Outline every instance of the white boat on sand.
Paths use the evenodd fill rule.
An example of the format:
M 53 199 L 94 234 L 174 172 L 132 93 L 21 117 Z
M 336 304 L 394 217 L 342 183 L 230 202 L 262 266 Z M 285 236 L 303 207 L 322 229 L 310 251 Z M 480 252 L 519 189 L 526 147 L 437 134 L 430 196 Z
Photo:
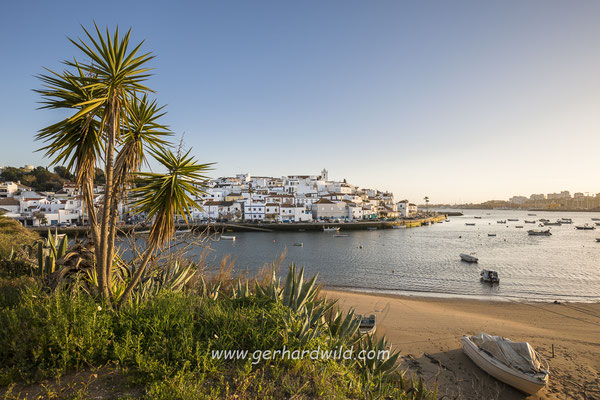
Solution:
M 373 314 L 369 315 L 371 316 L 365 317 L 359 315 L 360 321 L 359 330 L 361 334 L 372 334 L 375 332 L 376 328 L 376 316 Z
M 547 364 L 528 342 L 514 342 L 505 338 L 481 333 L 475 336 L 465 336 L 461 338 L 462 348 L 466 355 L 480 368 L 495 378 L 509 385 L 526 394 L 534 394 L 547 385 L 549 376 L 549 369 Z
M 478 262 L 478 258 L 472 255 L 467 254 L 465 253 L 461 253 L 460 256 L 461 260 L 464 261 L 471 263 L 476 263 Z

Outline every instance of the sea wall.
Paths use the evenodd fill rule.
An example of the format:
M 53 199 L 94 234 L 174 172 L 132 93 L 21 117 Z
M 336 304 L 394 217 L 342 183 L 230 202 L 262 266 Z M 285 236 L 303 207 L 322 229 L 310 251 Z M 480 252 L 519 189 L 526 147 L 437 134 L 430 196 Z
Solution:
M 290 231 L 296 232 L 301 231 L 322 231 L 324 227 L 339 227 L 340 231 L 376 229 L 391 229 L 396 225 L 405 226 L 408 228 L 418 227 L 442 221 L 447 218 L 447 214 L 440 214 L 430 217 L 414 219 L 402 219 L 391 221 L 368 221 L 337 223 L 324 223 L 320 222 L 304 223 L 259 223 L 255 224 L 249 223 L 221 223 L 178 225 L 177 230 L 186 230 L 191 229 L 195 231 L 203 231 L 208 229 L 212 231 L 255 232 Z M 28 229 L 38 231 L 43 237 L 50 228 L 53 232 L 56 230 L 61 234 L 66 234 L 76 236 L 86 234 L 87 227 L 77 227 L 33 227 Z M 124 225 L 118 228 L 123 233 L 127 234 L 133 231 L 140 232 L 146 231 L 151 227 L 135 227 L 131 225 Z

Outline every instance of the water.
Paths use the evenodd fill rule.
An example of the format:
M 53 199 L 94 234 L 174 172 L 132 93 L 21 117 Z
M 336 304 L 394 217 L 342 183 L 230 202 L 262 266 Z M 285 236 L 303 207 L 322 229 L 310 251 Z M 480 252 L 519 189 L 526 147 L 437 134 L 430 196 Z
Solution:
M 593 224 L 592 217 L 600 217 L 600 213 L 575 213 L 535 212 L 536 216 L 528 216 L 528 211 L 466 210 L 463 217 L 450 217 L 450 222 L 420 228 L 367 231 L 347 231 L 348 237 L 333 237 L 332 233 L 310 232 L 284 232 L 262 233 L 257 232 L 229 233 L 236 236 L 236 241 L 221 240 L 213 243 L 215 261 L 228 253 L 236 259 L 236 269 L 247 269 L 251 273 L 257 272 L 263 264 L 274 260 L 287 248 L 286 263 L 293 262 L 304 266 L 309 276 L 318 272 L 320 282 L 327 286 L 370 292 L 440 296 L 546 301 L 558 300 L 600 302 L 600 244 L 594 240 L 600 236 L 600 229 L 587 231 L 575 230 L 575 225 L 586 223 Z M 544 218 L 554 221 L 559 218 L 573 218 L 573 225 L 552 226 L 552 237 L 528 236 L 527 229 L 539 229 L 537 224 L 524 224 L 524 219 L 530 220 Z M 492 286 L 479 281 L 479 272 L 483 268 L 498 270 L 501 284 Z M 460 261 L 459 253 L 474 253 L 479 259 L 479 264 L 471 264 Z M 518 222 L 496 223 L 509 218 L 519 218 Z M 497 237 L 488 237 L 488 233 L 496 233 Z M 465 226 L 466 221 L 477 226 Z M 303 247 L 293 246 L 303 242 Z M 522 229 L 514 228 L 522 224 Z

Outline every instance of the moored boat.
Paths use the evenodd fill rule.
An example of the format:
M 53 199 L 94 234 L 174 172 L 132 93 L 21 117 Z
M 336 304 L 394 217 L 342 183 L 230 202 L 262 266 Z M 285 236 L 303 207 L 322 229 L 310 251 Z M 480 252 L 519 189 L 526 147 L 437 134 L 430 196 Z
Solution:
M 600 218 L 591 218 L 592 221 L 600 221 Z
M 501 224 L 505 224 L 506 222 L 506 220 L 498 220 L 497 223 Z
M 235 241 L 236 240 L 236 236 L 233 236 L 223 235 L 222 234 L 221 239 L 226 240 L 231 240 Z
M 506 220 L 510 221 L 514 221 L 512 222 L 519 221 L 518 217 L 517 219 L 513 218 L 510 218 Z
M 494 284 L 495 283 L 499 283 L 499 279 L 498 274 L 496 271 L 484 269 L 480 272 L 480 276 L 482 281 Z
M 359 330 L 361 334 L 371 334 L 375 333 L 376 327 L 376 317 L 373 313 L 371 315 L 367 317 L 363 317 L 359 314 L 360 321 Z
M 516 225 L 515 228 L 522 228 L 525 226 L 520 225 Z
M 534 236 L 551 236 L 552 234 L 550 231 L 550 229 L 545 229 L 547 230 L 529 230 L 527 231 L 529 235 Z
M 494 233 L 488 233 L 488 237 L 494 237 L 497 235 Z
M 340 230 L 340 227 L 323 227 L 323 231 L 326 232 L 336 232 Z
M 561 218 L 559 221 L 563 224 L 571 224 L 573 223 L 572 219 L 568 218 Z
M 554 222 L 544 222 L 544 226 L 558 226 L 562 225 L 562 222 L 559 220 L 558 220 Z
M 478 262 L 478 258 L 472 255 L 467 254 L 465 253 L 461 253 L 460 256 L 461 260 L 467 262 L 472 263 L 476 263 Z
M 480 216 L 474 216 L 475 219 L 482 219 L 482 217 Z
M 466 226 L 474 226 L 477 224 L 473 223 L 465 223 Z
M 549 369 L 547 363 L 544 367 L 542 359 L 529 343 L 523 342 L 514 342 L 505 338 L 480 333 L 479 335 L 461 337 L 463 351 L 477 366 L 498 380 L 527 394 L 534 394 L 547 385 L 549 376 Z
M 585 225 L 580 225 L 576 226 L 576 229 L 581 230 L 594 230 L 596 226 L 590 225 L 587 223 L 583 224 Z
M 528 220 L 524 220 L 525 223 L 528 223 L 533 224 L 537 222 L 534 220 L 532 221 Z

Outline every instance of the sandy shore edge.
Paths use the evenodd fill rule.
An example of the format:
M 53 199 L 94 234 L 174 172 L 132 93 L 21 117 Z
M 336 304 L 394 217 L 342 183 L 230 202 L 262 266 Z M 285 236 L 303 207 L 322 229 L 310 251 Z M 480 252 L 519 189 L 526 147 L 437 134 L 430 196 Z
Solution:
M 401 295 L 370 293 L 324 288 L 321 293 L 329 298 L 336 298 L 343 309 L 354 308 L 357 313 L 377 316 L 377 335 L 386 335 L 394 347 L 403 355 L 401 369 L 422 376 L 431 387 L 437 382 L 440 397 L 447 394 L 450 398 L 477 399 L 482 398 L 515 399 L 526 398 L 523 394 L 491 378 L 477 367 L 464 355 L 460 346 L 460 336 L 482 332 L 507 337 L 513 340 L 529 342 L 550 363 L 551 377 L 548 387 L 528 398 L 537 399 L 600 398 L 600 303 L 557 303 L 502 301 L 477 298 L 435 297 L 412 295 Z M 554 358 L 551 352 L 554 345 Z

